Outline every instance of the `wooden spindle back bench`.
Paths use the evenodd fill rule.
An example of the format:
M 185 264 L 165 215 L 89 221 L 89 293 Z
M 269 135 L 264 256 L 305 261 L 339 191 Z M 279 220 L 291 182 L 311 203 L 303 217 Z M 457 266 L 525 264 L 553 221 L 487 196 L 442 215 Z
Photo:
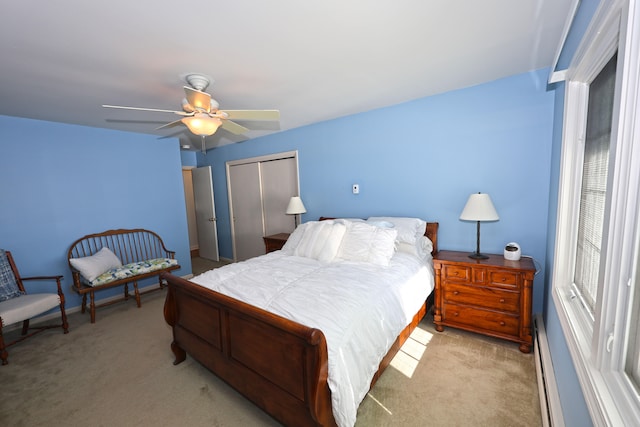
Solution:
M 94 234 L 87 235 L 75 241 L 71 246 L 68 252 L 68 260 L 73 279 L 72 289 L 82 296 L 82 314 L 86 311 L 87 293 L 90 297 L 90 307 L 91 323 L 95 323 L 95 308 L 108 305 L 130 298 L 128 284 L 132 283 L 137 306 L 141 306 L 140 295 L 147 292 L 141 293 L 138 289 L 138 280 L 158 276 L 159 287 L 151 290 L 161 289 L 164 285 L 159 275 L 163 272 L 168 272 L 181 268 L 175 257 L 175 252 L 167 249 L 159 235 L 151 231 L 143 229 L 116 229 Z M 95 291 L 110 288 L 117 286 L 124 286 L 124 297 L 95 305 Z

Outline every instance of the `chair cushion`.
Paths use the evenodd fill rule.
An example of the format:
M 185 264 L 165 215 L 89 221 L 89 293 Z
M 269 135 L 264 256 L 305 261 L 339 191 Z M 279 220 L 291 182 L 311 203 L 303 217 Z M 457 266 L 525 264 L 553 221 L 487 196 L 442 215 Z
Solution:
M 114 268 L 102 274 L 92 281 L 84 282 L 90 286 L 96 286 L 105 284 L 113 281 L 164 269 L 173 266 L 178 265 L 178 261 L 174 259 L 161 258 L 127 264 L 118 268 Z
M 60 298 L 58 294 L 42 293 L 22 295 L 16 298 L 0 302 L 0 317 L 2 321 L 2 327 L 32 318 L 53 308 L 60 305 Z
M 14 274 L 10 264 L 5 250 L 0 249 L 0 301 L 8 300 L 24 294 L 19 288 Z

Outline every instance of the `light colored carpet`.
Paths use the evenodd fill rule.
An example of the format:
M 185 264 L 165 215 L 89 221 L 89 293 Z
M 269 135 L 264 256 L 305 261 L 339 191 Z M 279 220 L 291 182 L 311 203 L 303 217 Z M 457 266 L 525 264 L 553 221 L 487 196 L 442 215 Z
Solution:
M 230 263 L 231 261 L 223 259 L 219 261 L 215 261 L 199 257 L 191 257 L 193 275 L 197 275 L 209 270 L 223 266 Z
M 65 335 L 59 330 L 51 330 L 9 348 L 9 365 L 0 366 L 0 426 L 275 426 L 279 424 L 189 357 L 182 364 L 174 366 L 170 349 L 171 331 L 164 321 L 162 312 L 165 290 L 144 295 L 140 309 L 132 300 L 97 310 L 97 324 L 90 324 L 88 315 L 76 313 L 69 316 L 70 333 Z M 450 329 L 442 333 L 435 332 L 428 314 L 413 337 L 383 375 L 361 405 L 356 426 L 541 426 L 541 421 L 533 356 L 520 353 L 515 344 Z

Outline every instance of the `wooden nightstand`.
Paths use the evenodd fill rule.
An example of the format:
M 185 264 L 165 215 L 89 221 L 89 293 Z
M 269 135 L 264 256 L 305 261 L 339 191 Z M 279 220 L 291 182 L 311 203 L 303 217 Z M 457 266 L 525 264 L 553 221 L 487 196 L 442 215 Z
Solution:
M 263 237 L 265 245 L 266 253 L 282 249 L 283 246 L 291 234 L 287 233 L 279 233 L 272 235 Z
M 532 345 L 532 320 L 531 316 L 533 279 L 536 269 L 531 258 L 522 258 L 518 261 L 505 260 L 502 255 L 490 255 L 489 259 L 477 260 L 469 258 L 467 252 L 441 251 L 434 255 L 435 285 L 434 320 L 437 331 L 443 332 L 445 326 L 454 327 L 520 343 L 520 352 L 529 353 Z

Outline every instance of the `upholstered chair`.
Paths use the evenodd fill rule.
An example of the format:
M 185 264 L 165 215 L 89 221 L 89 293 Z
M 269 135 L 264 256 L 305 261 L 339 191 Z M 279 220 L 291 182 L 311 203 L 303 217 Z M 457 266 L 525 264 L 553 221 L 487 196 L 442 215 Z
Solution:
M 8 353 L 6 348 L 38 333 L 46 329 L 61 327 L 66 335 L 68 332 L 68 325 L 64 306 L 65 301 L 61 286 L 61 280 L 63 276 L 50 276 L 24 277 L 20 276 L 10 252 L 0 249 L 0 357 L 3 366 L 8 363 Z M 58 306 L 61 312 L 62 324 L 29 326 L 29 320 L 52 309 Z M 22 282 L 41 280 L 55 281 L 57 285 L 57 293 L 27 293 Z M 5 343 L 3 329 L 8 326 L 22 321 L 22 331 L 21 336 L 9 343 Z

